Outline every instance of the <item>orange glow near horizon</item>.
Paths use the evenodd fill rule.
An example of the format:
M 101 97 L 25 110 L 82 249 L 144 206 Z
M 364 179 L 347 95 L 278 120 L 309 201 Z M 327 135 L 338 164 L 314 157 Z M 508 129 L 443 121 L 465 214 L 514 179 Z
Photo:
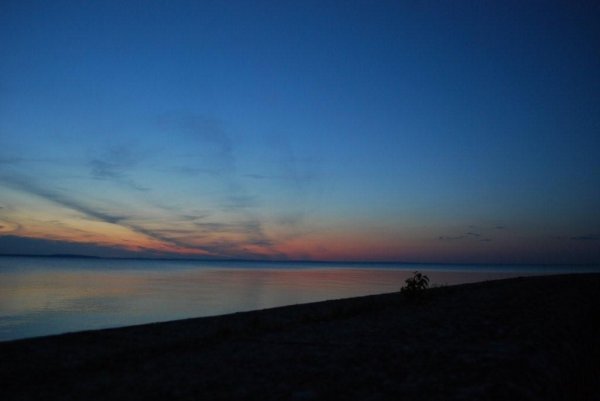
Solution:
M 7 192 L 14 202 L 11 208 L 3 208 L 0 223 L 0 235 L 62 242 L 68 246 L 75 244 L 99 247 L 96 251 L 73 251 L 98 256 L 121 254 L 146 256 L 200 257 L 215 258 L 338 261 L 385 261 L 475 263 L 486 261 L 498 263 L 524 263 L 546 260 L 558 262 L 577 260 L 576 255 L 591 259 L 597 254 L 583 241 L 558 241 L 550 239 L 535 239 L 536 233 L 522 233 L 518 236 L 505 229 L 490 231 L 484 236 L 463 234 L 456 237 L 440 238 L 438 229 L 408 229 L 404 232 L 399 229 L 379 229 L 364 222 L 359 225 L 341 221 L 321 221 L 311 230 L 300 234 L 284 226 L 264 224 L 257 228 L 251 224 L 227 215 L 215 217 L 209 222 L 196 225 L 193 220 L 182 218 L 174 220 L 168 215 L 160 215 L 150 208 L 145 219 L 139 217 L 145 214 L 136 210 L 136 216 L 113 223 L 99 220 L 73 209 L 13 192 Z M 493 240 L 483 240 L 488 235 L 493 236 Z

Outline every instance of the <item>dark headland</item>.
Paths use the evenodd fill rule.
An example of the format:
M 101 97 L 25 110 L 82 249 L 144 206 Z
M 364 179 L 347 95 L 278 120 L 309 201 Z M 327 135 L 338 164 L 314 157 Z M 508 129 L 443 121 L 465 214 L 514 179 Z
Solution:
M 0 399 L 8 400 L 323 400 L 599 400 L 600 393 L 600 273 L 511 279 L 431 289 L 420 299 L 409 299 L 398 293 L 306 304 L 238 314 L 87 332 L 0 343 Z

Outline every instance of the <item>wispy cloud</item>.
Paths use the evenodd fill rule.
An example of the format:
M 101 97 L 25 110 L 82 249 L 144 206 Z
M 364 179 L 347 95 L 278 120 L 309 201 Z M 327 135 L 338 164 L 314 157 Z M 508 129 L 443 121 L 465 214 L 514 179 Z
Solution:
M 305 190 L 308 184 L 312 183 L 318 179 L 317 167 L 319 163 L 314 158 L 304 157 L 298 157 L 297 153 L 291 143 L 283 136 L 279 135 L 270 137 L 268 141 L 268 145 L 271 149 L 271 154 L 273 158 L 273 166 L 272 171 L 264 172 L 266 171 L 250 172 L 244 174 L 244 177 L 256 180 L 271 180 L 286 184 L 292 188 L 301 191 Z
M 91 169 L 91 174 L 94 178 L 99 179 L 119 179 L 123 177 L 123 173 L 115 168 L 115 165 L 108 162 L 104 160 L 94 159 L 89 162 Z
M 249 258 L 264 257 L 270 255 L 278 254 L 275 249 L 275 243 L 265 234 L 261 223 L 257 221 L 251 222 L 231 223 L 220 223 L 214 222 L 196 223 L 193 228 L 187 229 L 159 229 L 155 231 L 171 237 L 175 237 L 188 248 L 200 249 L 214 257 L 225 258 Z
M 257 219 L 247 219 L 238 223 L 202 222 L 209 214 L 198 214 L 182 216 L 191 224 L 190 228 L 147 228 L 139 220 L 139 216 L 135 219 L 128 215 L 111 213 L 91 207 L 84 202 L 59 191 L 46 188 L 29 177 L 0 175 L 0 181 L 4 185 L 23 192 L 31 194 L 80 213 L 91 219 L 120 226 L 158 241 L 181 248 L 181 252 L 196 250 L 220 257 L 257 257 L 256 248 L 260 248 L 264 251 L 273 250 L 275 243 L 266 235 L 262 223 Z M 222 234 L 233 235 L 235 239 L 221 238 L 214 240 Z M 249 202 L 244 199 L 237 199 L 237 204 Z
M 277 218 L 276 222 L 281 225 L 294 227 L 299 225 L 305 220 L 306 216 L 305 212 L 299 211 L 301 212 L 289 212 L 282 215 Z
M 143 153 L 143 145 L 148 150 L 157 144 L 112 143 L 83 154 L 83 158 L 76 161 L 79 167 L 84 166 L 84 173 L 73 178 L 110 182 L 135 191 L 148 191 L 135 174 L 141 167 L 156 169 L 157 173 L 180 174 L 173 179 L 187 180 L 184 176 L 192 177 L 210 175 L 210 179 L 184 181 L 192 193 L 207 194 L 202 200 L 202 207 L 211 212 L 197 212 L 187 209 L 185 202 L 177 203 L 157 195 L 145 197 L 143 202 L 148 208 L 160 209 L 160 213 L 147 213 L 140 208 L 134 211 L 126 207 L 108 207 L 98 199 L 86 198 L 81 192 L 54 185 L 36 179 L 25 169 L 18 174 L 7 167 L 0 179 L 7 186 L 36 196 L 82 214 L 90 219 L 120 226 L 147 237 L 181 249 L 192 249 L 226 257 L 246 255 L 250 257 L 259 253 L 276 253 L 276 248 L 294 231 L 301 235 L 307 212 L 298 199 L 307 196 L 307 185 L 315 180 L 314 160 L 299 158 L 286 140 L 275 138 L 271 143 L 271 170 L 256 172 L 238 171 L 236 155 L 240 152 L 232 136 L 217 119 L 182 113 L 173 113 L 159 117 L 159 125 L 178 145 L 166 150 L 168 157 L 163 156 L 161 161 L 153 159 L 159 153 L 155 151 Z M 263 192 L 254 191 L 254 183 L 249 180 L 278 180 L 277 185 L 296 199 L 297 210 L 286 210 L 278 219 L 277 214 L 261 212 Z M 286 234 L 273 238 L 268 230 L 274 225 L 285 226 Z M 2 158 L 0 162 L 9 165 L 21 163 L 19 158 Z M 71 166 L 61 166 L 65 171 Z M 58 179 L 52 184 L 61 184 Z M 208 185 L 201 188 L 197 185 Z
M 586 234 L 588 235 L 583 235 L 570 237 L 570 240 L 579 241 L 600 241 L 600 235 L 594 234 Z
M 256 220 L 237 223 L 227 223 L 203 222 L 195 223 L 194 226 L 199 233 L 216 234 L 241 234 L 247 237 L 246 242 L 249 244 L 270 247 L 274 245 L 273 241 L 266 236 L 261 221 Z
M 139 156 L 135 156 L 130 146 L 112 146 L 100 154 L 88 161 L 91 177 L 97 180 L 110 180 L 138 191 L 147 191 L 150 189 L 135 182 L 129 175 L 129 171 L 135 167 L 139 161 Z
M 461 240 L 470 241 L 486 242 L 490 242 L 493 240 L 487 237 L 483 237 L 481 233 L 471 231 L 460 235 L 450 236 L 439 236 L 437 240 L 448 241 L 457 241 Z M 470 226 L 470 228 L 475 228 L 474 226 Z
M 159 127 L 168 134 L 176 137 L 182 135 L 186 137 L 186 142 L 191 145 L 187 150 L 187 154 L 194 159 L 194 164 L 184 166 L 180 171 L 185 172 L 206 172 L 223 174 L 231 172 L 235 169 L 234 143 L 231 137 L 222 126 L 221 122 L 214 118 L 187 113 L 174 113 L 162 114 L 158 119 Z
M 200 213 L 198 214 L 185 214 L 181 215 L 181 218 L 185 220 L 192 220 L 190 221 L 200 220 L 204 219 L 210 216 L 210 213 Z
M 24 176 L 12 176 L 0 175 L 0 181 L 11 188 L 35 195 L 49 201 L 80 213 L 94 220 L 121 226 L 154 239 L 178 246 L 184 245 L 173 239 L 128 221 L 128 216 L 120 214 L 109 213 L 89 206 L 83 201 L 77 200 L 62 193 L 57 191 L 48 189 L 34 182 L 34 180 Z
M 221 201 L 220 208 L 226 211 L 238 211 L 256 206 L 259 202 L 255 196 L 239 193 L 241 194 L 232 194 L 227 196 Z
M 181 165 L 183 166 L 178 166 L 172 169 L 173 172 L 180 175 L 194 177 L 201 175 L 215 176 L 219 176 L 225 173 L 223 169 L 210 168 L 204 167 L 196 167 Z
M 57 191 L 45 188 L 37 184 L 31 179 L 22 175 L 17 176 L 15 175 L 10 176 L 4 175 L 0 175 L 0 181 L 9 187 L 24 192 L 32 194 L 86 215 L 100 221 L 116 224 L 120 221 L 124 219 L 124 216 L 115 215 L 94 209 L 67 196 Z
M 259 241 L 249 242 L 242 242 L 235 240 L 221 238 L 205 244 L 204 248 L 213 255 L 216 255 L 222 258 L 258 259 L 257 258 L 263 259 L 266 258 L 287 259 L 288 256 L 273 249 L 269 249 L 268 252 L 257 252 L 253 249 L 256 247 L 262 247 L 269 246 Z
M 466 238 L 468 237 L 464 235 L 460 235 L 458 236 L 440 236 L 439 235 L 438 240 L 449 241 L 461 240 Z
M 4 234 L 9 233 L 18 234 L 21 230 L 22 226 L 21 224 L 6 216 L 7 212 L 9 212 L 11 208 L 8 208 L 0 204 L 0 233 Z
M 220 181 L 222 196 L 220 203 L 220 208 L 230 211 L 247 208 L 256 205 L 256 197 L 249 194 L 237 173 L 234 142 L 230 134 L 223 128 L 223 124 L 218 119 L 187 113 L 168 113 L 159 117 L 159 126 L 167 133 L 176 137 L 185 137 L 185 142 L 188 146 L 184 155 L 179 155 L 178 160 L 185 159 L 185 163 L 180 163 L 173 169 L 177 173 L 193 177 L 200 175 L 209 175 L 215 177 Z

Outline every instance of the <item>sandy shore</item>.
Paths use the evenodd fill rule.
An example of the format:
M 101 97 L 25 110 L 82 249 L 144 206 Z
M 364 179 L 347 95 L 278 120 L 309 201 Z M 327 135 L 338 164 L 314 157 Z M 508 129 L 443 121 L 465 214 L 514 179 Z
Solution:
M 521 278 L 431 289 L 421 301 L 412 301 L 397 293 L 285 307 L 252 312 L 0 343 L 0 395 L 3 400 L 220 400 L 224 399 L 255 400 L 287 399 L 296 400 L 338 399 L 345 400 L 515 400 L 528 399 L 551 400 L 599 400 L 600 393 L 600 274 Z

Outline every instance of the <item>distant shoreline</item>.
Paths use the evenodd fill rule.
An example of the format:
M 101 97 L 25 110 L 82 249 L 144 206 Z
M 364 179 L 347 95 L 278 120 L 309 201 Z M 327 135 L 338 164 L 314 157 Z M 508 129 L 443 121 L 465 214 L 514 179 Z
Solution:
M 600 268 L 600 263 L 492 263 L 462 263 L 440 262 L 418 262 L 396 261 L 338 261 L 316 260 L 283 260 L 261 259 L 213 259 L 191 258 L 176 258 L 158 257 L 154 258 L 146 257 L 110 257 L 90 255 L 68 254 L 47 254 L 43 255 L 33 254 L 0 254 L 0 257 L 41 258 L 89 259 L 110 260 L 156 261 L 197 262 L 225 262 L 256 263 L 275 264 L 279 263 L 298 264 L 318 264 L 341 265 L 367 265 L 400 266 L 404 265 L 421 266 L 425 268 L 428 266 L 479 266 L 502 267 L 520 266 L 537 267 L 581 267 Z
M 600 274 L 575 274 L 517 278 L 435 288 L 414 301 L 396 293 L 313 303 L 219 316 L 83 332 L 0 343 L 0 375 L 5 378 L 3 387 L 4 399 L 37 399 L 41 393 L 48 399 L 114 400 L 159 398 L 168 399 L 336 399 L 396 399 L 400 395 L 406 400 L 463 399 L 593 399 L 600 396 L 599 374 L 600 332 L 595 316 L 600 316 Z

